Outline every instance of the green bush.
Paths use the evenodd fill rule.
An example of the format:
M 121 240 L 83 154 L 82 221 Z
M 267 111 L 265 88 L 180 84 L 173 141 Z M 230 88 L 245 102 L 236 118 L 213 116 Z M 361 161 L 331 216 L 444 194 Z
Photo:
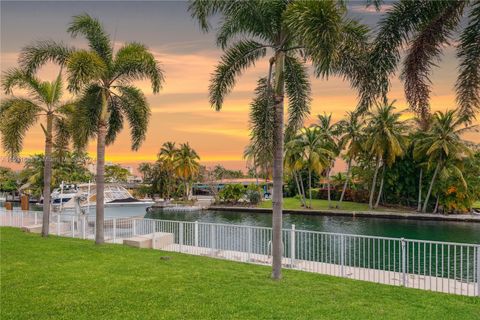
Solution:
M 255 184 L 250 184 L 247 188 L 246 194 L 248 199 L 250 203 L 255 205 L 260 203 L 261 199 L 261 188 Z
M 236 203 L 244 196 L 246 192 L 244 186 L 240 184 L 227 184 L 229 185 L 225 185 L 223 189 L 219 192 L 219 197 L 222 202 L 231 202 Z

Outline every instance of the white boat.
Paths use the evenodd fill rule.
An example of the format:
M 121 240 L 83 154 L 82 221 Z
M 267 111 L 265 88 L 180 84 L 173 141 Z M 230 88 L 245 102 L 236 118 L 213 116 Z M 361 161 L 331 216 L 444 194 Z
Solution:
M 70 211 L 74 210 L 78 206 L 88 214 L 95 214 L 96 200 L 96 184 L 88 184 L 70 185 L 55 189 L 52 194 L 52 207 L 57 210 Z M 140 200 L 133 197 L 127 189 L 120 185 L 116 184 L 105 184 L 104 193 L 104 198 L 105 214 L 108 216 L 123 216 L 124 214 L 136 214 L 140 215 L 145 213 L 146 208 L 154 204 L 152 200 Z

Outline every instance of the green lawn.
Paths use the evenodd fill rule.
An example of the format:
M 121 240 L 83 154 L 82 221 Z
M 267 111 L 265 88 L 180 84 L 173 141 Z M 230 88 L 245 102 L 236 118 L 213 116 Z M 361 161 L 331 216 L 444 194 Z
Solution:
M 349 202 L 343 201 L 342 203 L 341 210 L 354 211 L 361 211 L 368 210 L 368 204 L 363 203 Z M 302 209 L 300 199 L 292 198 L 284 198 L 284 209 Z M 313 209 L 321 210 L 322 209 L 330 209 L 328 206 L 328 200 L 312 199 L 312 205 Z M 265 208 L 271 208 L 272 204 L 271 200 L 267 200 L 262 202 L 258 207 Z M 332 201 L 333 207 L 339 202 L 335 201 Z M 309 201 L 307 198 L 307 204 Z
M 271 268 L 208 258 L 126 247 L 119 245 L 96 246 L 90 241 L 52 237 L 46 239 L 11 228 L 1 228 L 1 319 L 220 319 L 383 319 L 479 319 L 480 299 L 450 295 L 344 279 L 296 271 L 286 270 L 282 281 L 274 282 L 268 277 Z
M 480 201 L 476 201 L 473 205 L 472 207 L 475 208 L 480 208 Z

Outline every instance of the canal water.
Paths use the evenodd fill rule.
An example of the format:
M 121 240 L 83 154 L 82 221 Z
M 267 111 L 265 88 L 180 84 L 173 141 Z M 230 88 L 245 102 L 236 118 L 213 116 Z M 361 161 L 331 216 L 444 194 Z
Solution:
M 283 214 L 283 227 L 289 230 L 294 223 L 297 230 L 305 230 L 349 234 L 364 235 L 427 240 L 480 244 L 480 223 L 466 222 L 434 221 L 415 220 L 356 217 L 326 216 L 321 216 L 290 214 Z M 164 211 L 160 209 L 147 213 L 145 217 L 164 220 L 193 221 L 228 224 L 271 227 L 271 214 L 228 211 L 212 211 L 178 212 Z

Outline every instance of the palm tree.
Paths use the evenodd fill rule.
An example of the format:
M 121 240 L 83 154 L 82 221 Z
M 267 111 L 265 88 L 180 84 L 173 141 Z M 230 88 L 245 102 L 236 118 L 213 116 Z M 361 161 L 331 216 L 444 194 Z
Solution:
M 158 154 L 158 158 L 162 163 L 164 169 L 167 173 L 166 178 L 166 189 L 165 187 L 166 195 L 166 199 L 170 199 L 171 194 L 172 190 L 171 189 L 174 183 L 174 163 L 178 149 L 176 147 L 174 142 L 167 141 L 163 144 L 159 153 Z
M 282 214 L 283 190 L 284 106 L 285 91 L 289 101 L 289 125 L 287 134 L 296 132 L 303 124 L 304 118 L 309 111 L 308 77 L 303 62 L 306 56 L 314 62 L 316 76 L 327 76 L 332 73 L 341 74 L 351 79 L 356 87 L 363 77 L 363 56 L 366 45 L 367 30 L 357 22 L 346 17 L 345 7 L 340 5 L 335 1 L 260 1 L 214 1 L 192 0 L 189 9 L 194 18 L 198 19 L 203 30 L 207 32 L 210 28 L 208 20 L 212 15 L 221 15 L 217 36 L 217 43 L 225 52 L 211 79 L 210 92 L 210 102 L 217 111 L 222 108 L 225 96 L 232 90 L 239 75 L 246 69 L 252 66 L 260 59 L 266 57 L 268 48 L 272 50 L 269 62 L 267 77 L 267 86 L 273 93 L 274 123 L 273 181 L 272 254 L 272 278 L 281 279 L 282 243 Z
M 421 153 L 428 157 L 428 169 L 435 168 L 432 177 L 422 208 L 422 212 L 426 212 L 430 196 L 435 182 L 439 173 L 445 168 L 447 161 L 450 165 L 448 169 L 464 179 L 461 171 L 457 165 L 458 161 L 471 154 L 471 151 L 465 142 L 461 139 L 461 135 L 466 132 L 474 130 L 478 131 L 478 126 L 469 126 L 465 127 L 465 123 L 471 118 L 468 114 L 463 114 L 461 109 L 458 111 L 452 110 L 444 112 L 436 112 L 433 116 L 431 130 L 423 135 L 414 147 L 414 155 L 418 157 Z
M 480 1 L 417 1 L 401 0 L 393 4 L 393 8 L 389 10 L 380 23 L 372 51 L 369 57 L 369 82 L 363 82 L 362 97 L 363 105 L 367 106 L 375 98 L 385 96 L 389 89 L 390 77 L 396 70 L 401 60 L 401 51 L 408 47 L 401 74 L 404 84 L 405 94 L 410 107 L 420 117 L 421 121 L 427 123 L 430 116 L 430 101 L 431 71 L 449 43 L 459 43 L 456 47 L 459 61 L 459 72 L 455 86 L 460 113 L 467 116 L 469 121 L 473 120 L 480 107 L 480 44 Z
M 151 174 L 153 169 L 151 164 L 149 163 L 140 163 L 138 167 L 138 171 L 142 174 L 142 179 L 144 183 L 145 183 L 151 179 Z
M 295 181 L 299 196 L 303 207 L 308 207 L 307 205 L 303 181 L 301 174 L 301 170 L 303 169 L 304 165 L 301 146 L 296 139 L 292 139 L 285 144 L 285 154 L 284 165 L 286 173 L 292 175 Z
M 180 147 L 176 153 L 174 163 L 175 167 L 175 171 L 179 178 L 183 181 L 184 185 L 185 193 L 185 199 L 188 200 L 190 196 L 190 181 L 198 175 L 200 168 L 199 162 L 200 158 L 194 149 L 192 149 L 188 143 L 180 144 Z
M 68 122 L 67 118 L 72 114 L 73 103 L 61 101 L 63 90 L 63 84 L 60 72 L 53 82 L 42 81 L 33 75 L 16 68 L 4 72 L 2 80 L 2 87 L 5 93 L 12 96 L 3 100 L 0 106 L 0 131 L 2 135 L 2 144 L 4 149 L 10 156 L 14 157 L 18 155 L 22 149 L 24 139 L 27 132 L 42 117 L 46 122 L 41 124 L 45 137 L 45 149 L 43 173 L 43 201 L 42 236 L 46 237 L 49 233 L 50 203 L 52 171 L 52 155 L 54 144 L 54 138 L 57 138 L 57 147 L 63 148 L 65 143 L 68 143 L 68 136 L 63 130 Z M 28 97 L 24 98 L 13 96 L 13 88 L 28 90 Z
M 124 119 L 128 122 L 131 129 L 132 150 L 137 150 L 145 138 L 150 114 L 149 106 L 143 91 L 132 85 L 133 80 L 150 79 L 154 93 L 158 93 L 164 80 L 163 72 L 154 57 L 143 44 L 133 42 L 125 44 L 114 53 L 113 44 L 100 21 L 87 14 L 74 16 L 68 30 L 72 37 L 83 36 L 88 40 L 89 50 L 66 50 L 62 44 L 50 42 L 41 42 L 36 45 L 25 48 L 21 59 L 25 68 L 30 71 L 34 70 L 46 62 L 52 60 L 66 63 L 69 83 L 68 87 L 72 92 L 81 94 L 77 116 L 82 119 L 76 122 L 74 139 L 77 145 L 85 145 L 91 137 L 97 136 L 96 208 L 96 244 L 104 243 L 104 194 L 105 146 L 114 142 L 117 135 L 123 127 Z
M 370 192 L 369 205 L 370 209 L 378 207 L 382 192 L 386 167 L 391 165 L 395 162 L 396 158 L 402 156 L 404 153 L 406 142 L 406 124 L 400 120 L 401 113 L 395 112 L 394 101 L 391 103 L 385 100 L 383 104 L 377 104 L 376 111 L 368 113 L 368 117 L 367 121 L 369 124 L 366 130 L 366 149 L 376 161 L 375 170 L 372 185 Z M 382 175 L 380 184 L 380 188 L 375 205 L 373 205 L 373 199 L 376 189 L 376 182 L 379 169 L 382 169 Z
M 363 124 L 359 120 L 359 116 L 352 112 L 347 112 L 346 119 L 340 121 L 336 124 L 336 128 L 338 132 L 341 136 L 338 144 L 339 146 L 339 150 L 345 150 L 345 156 L 347 159 L 347 170 L 343 187 L 341 195 L 339 200 L 338 207 L 341 207 L 342 201 L 343 201 L 350 177 L 352 162 L 358 155 L 361 151 L 363 147 Z
M 331 165 L 331 159 L 334 158 L 334 153 L 331 149 L 326 148 L 319 129 L 316 127 L 310 127 L 304 129 L 291 143 L 296 145 L 297 150 L 301 152 L 303 165 L 307 168 L 308 172 L 309 190 L 309 207 L 312 208 L 312 172 L 319 174 Z
M 334 164 L 335 159 L 338 154 L 338 149 L 336 141 L 337 136 L 336 127 L 332 122 L 331 115 L 324 114 L 322 115 L 318 115 L 318 121 L 316 127 L 324 148 L 330 150 L 333 155 L 330 161 L 330 165 L 326 167 L 327 183 L 328 205 L 331 209 L 331 192 L 330 187 L 331 185 L 330 180 L 330 176 L 331 170 Z

